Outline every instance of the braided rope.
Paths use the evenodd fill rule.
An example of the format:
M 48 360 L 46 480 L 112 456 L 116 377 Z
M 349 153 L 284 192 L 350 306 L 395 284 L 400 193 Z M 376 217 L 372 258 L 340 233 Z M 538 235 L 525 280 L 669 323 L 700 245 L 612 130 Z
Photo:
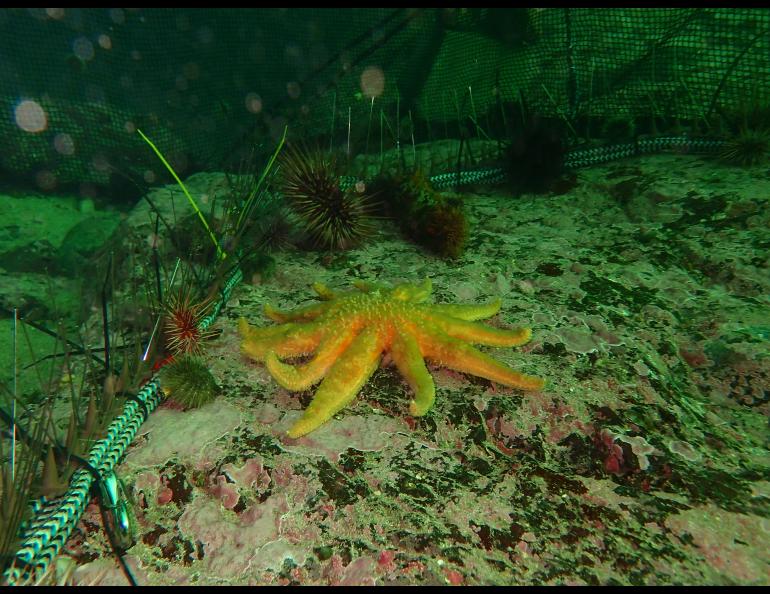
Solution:
M 66 543 L 90 500 L 90 491 L 96 479 L 90 471 L 80 467 L 72 475 L 69 488 L 65 495 L 51 500 L 42 497 L 30 503 L 30 507 L 33 517 L 21 527 L 21 544 L 14 556 L 14 561 L 3 575 L 4 582 L 10 585 L 27 583 L 36 575 L 43 575 Z M 149 414 L 156 409 L 163 398 L 157 373 L 143 386 L 134 399 L 127 401 L 122 412 L 113 420 L 106 430 L 106 435 L 92 446 L 86 462 L 103 477 L 112 472 L 133 440 L 139 428 Z M 229 298 L 233 289 L 243 278 L 242 271 L 238 267 L 224 285 L 220 298 L 209 315 L 201 321 L 200 326 L 203 330 L 211 325 Z
M 724 148 L 725 141 L 716 139 L 693 139 L 683 135 L 639 139 L 633 142 L 588 148 L 576 148 L 565 155 L 564 166 L 569 169 L 596 165 L 633 156 L 670 151 L 691 154 L 715 154 Z M 471 170 L 439 174 L 432 176 L 429 180 L 435 189 L 439 190 L 473 184 L 497 184 L 505 182 L 506 174 L 504 168 L 490 167 Z M 358 182 L 358 178 L 351 176 L 342 176 L 339 181 L 341 190 L 347 190 Z
M 485 168 L 482 169 L 434 175 L 430 178 L 430 182 L 435 189 L 445 189 L 449 187 L 482 183 L 491 184 L 503 183 L 505 176 L 505 172 L 500 168 Z
M 223 287 L 220 298 L 213 307 L 211 313 L 198 323 L 201 330 L 206 330 L 214 321 L 220 312 L 225 303 L 229 300 L 230 295 L 233 289 L 243 278 L 243 274 L 240 268 L 236 268 L 235 270 Z
M 6 583 L 13 584 L 30 580 L 34 573 L 44 573 L 68 539 L 90 500 L 90 491 L 95 478 L 87 469 L 79 468 L 73 474 L 68 492 L 61 497 L 51 500 L 42 497 L 31 505 L 36 514 L 24 527 L 21 545 L 15 555 L 15 560 L 4 576 Z M 145 419 L 144 408 L 149 412 L 153 411 L 162 400 L 159 380 L 154 376 L 139 392 L 136 397 L 144 404 L 143 408 L 135 399 L 126 403 L 121 414 L 114 419 L 107 429 L 107 435 L 94 444 L 86 461 L 103 476 L 114 468 L 133 439 L 139 427 Z

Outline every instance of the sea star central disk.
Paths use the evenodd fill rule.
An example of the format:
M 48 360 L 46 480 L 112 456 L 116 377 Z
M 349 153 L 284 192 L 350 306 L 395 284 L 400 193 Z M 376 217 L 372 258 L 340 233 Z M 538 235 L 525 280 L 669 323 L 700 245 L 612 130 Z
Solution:
M 390 288 L 357 281 L 355 291 L 336 293 L 317 282 L 313 287 L 323 302 L 288 312 L 281 312 L 268 305 L 264 308 L 266 315 L 281 325 L 254 329 L 242 318 L 238 325 L 243 338 L 242 350 L 253 359 L 264 362 L 276 381 L 290 391 L 302 391 L 323 380 L 303 416 L 287 431 L 290 437 L 300 437 L 318 428 L 353 399 L 379 365 L 381 353 L 388 353 L 414 392 L 409 411 L 414 416 L 424 415 L 433 405 L 435 394 L 434 382 L 426 367 L 425 360 L 444 367 L 486 378 L 504 385 L 525 390 L 538 390 L 545 382 L 540 378 L 519 373 L 475 348 L 471 344 L 503 347 L 518 346 L 527 343 L 532 335 L 529 328 L 506 330 L 486 326 L 475 321 L 493 316 L 500 310 L 501 300 L 479 305 L 440 304 L 426 303 L 431 291 L 431 283 L 428 279 L 420 284 L 400 284 Z M 311 360 L 299 365 L 289 365 L 280 360 L 312 354 Z

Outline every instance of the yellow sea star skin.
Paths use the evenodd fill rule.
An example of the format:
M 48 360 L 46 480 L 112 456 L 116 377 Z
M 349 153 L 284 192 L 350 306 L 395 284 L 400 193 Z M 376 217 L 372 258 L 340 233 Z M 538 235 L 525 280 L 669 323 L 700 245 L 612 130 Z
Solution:
M 290 438 L 300 437 L 318 428 L 352 400 L 379 365 L 381 353 L 387 352 L 414 392 L 409 411 L 414 416 L 425 415 L 434 403 L 435 385 L 425 363 L 425 358 L 438 365 L 486 378 L 504 385 L 525 390 L 537 390 L 543 387 L 544 379 L 519 373 L 473 347 L 471 343 L 489 346 L 519 346 L 531 340 L 530 328 L 507 330 L 485 326 L 474 321 L 494 316 L 500 309 L 501 300 L 479 305 L 437 304 L 425 303 L 431 294 L 431 281 L 427 279 L 421 284 L 400 284 L 390 288 L 362 282 L 355 282 L 357 290 L 337 293 L 317 282 L 313 287 L 323 302 L 288 312 L 281 312 L 268 305 L 264 306 L 265 315 L 282 324 L 264 328 L 253 328 L 242 318 L 238 327 L 243 336 L 242 351 L 253 359 L 264 362 L 277 383 L 291 391 L 304 390 L 323 379 L 304 415 L 287 431 Z M 280 359 L 306 355 L 315 354 L 308 362 L 296 366 L 283 363 Z

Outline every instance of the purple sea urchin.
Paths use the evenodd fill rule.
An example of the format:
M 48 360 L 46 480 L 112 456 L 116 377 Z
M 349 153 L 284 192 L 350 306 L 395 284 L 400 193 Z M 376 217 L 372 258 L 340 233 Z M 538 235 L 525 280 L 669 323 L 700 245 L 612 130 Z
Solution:
M 742 127 L 737 134 L 726 141 L 720 156 L 725 161 L 732 164 L 745 167 L 759 164 L 767 158 L 770 153 L 770 130 L 765 128 L 756 128 Z
M 331 249 L 346 249 L 356 244 L 364 237 L 373 231 L 373 219 L 374 203 L 364 187 L 359 184 L 344 190 L 339 187 L 340 171 L 335 157 L 320 151 L 291 146 L 284 153 L 281 160 L 280 180 L 283 193 L 300 226 L 316 246 Z

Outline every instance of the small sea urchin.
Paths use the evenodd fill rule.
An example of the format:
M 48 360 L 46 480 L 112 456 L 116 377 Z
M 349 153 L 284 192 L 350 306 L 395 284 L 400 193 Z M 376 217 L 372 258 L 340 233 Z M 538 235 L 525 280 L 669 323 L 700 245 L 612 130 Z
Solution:
M 469 226 L 461 205 L 453 202 L 444 201 L 433 208 L 427 216 L 423 230 L 424 236 L 423 242 L 427 247 L 440 256 L 445 258 L 456 259 L 461 256 L 467 243 L 469 232 Z
M 189 355 L 182 355 L 163 369 L 161 380 L 164 393 L 170 398 L 187 409 L 200 407 L 212 401 L 217 395 L 220 389 L 211 373 L 201 358 Z
M 173 355 L 184 354 L 199 354 L 202 350 L 202 342 L 215 334 L 211 330 L 201 330 L 200 324 L 207 314 L 212 302 L 209 298 L 195 304 L 189 289 L 184 287 L 177 292 L 170 295 L 164 307 L 165 315 L 165 322 L 164 326 L 167 348 Z
M 542 117 L 537 114 L 527 114 L 523 127 L 514 131 L 503 154 L 503 168 L 506 173 L 509 185 L 516 196 L 525 193 L 547 193 L 564 172 L 564 160 L 566 149 L 561 120 Z
M 441 257 L 455 259 L 461 256 L 466 246 L 469 234 L 469 225 L 463 207 L 462 201 L 457 196 L 442 194 L 434 189 L 423 172 L 418 170 L 407 177 L 383 178 L 377 181 L 379 191 L 383 196 L 391 216 L 398 221 L 406 234 L 414 241 Z
M 346 249 L 356 244 L 373 230 L 373 200 L 362 183 L 344 190 L 340 186 L 340 170 L 335 157 L 320 151 L 292 146 L 283 153 L 280 172 L 281 189 L 293 213 L 297 218 L 302 229 L 316 246 L 331 249 Z
M 731 164 L 745 167 L 752 166 L 759 164 L 767 158 L 770 154 L 770 129 L 742 127 L 735 135 L 726 141 L 720 156 L 725 161 Z

